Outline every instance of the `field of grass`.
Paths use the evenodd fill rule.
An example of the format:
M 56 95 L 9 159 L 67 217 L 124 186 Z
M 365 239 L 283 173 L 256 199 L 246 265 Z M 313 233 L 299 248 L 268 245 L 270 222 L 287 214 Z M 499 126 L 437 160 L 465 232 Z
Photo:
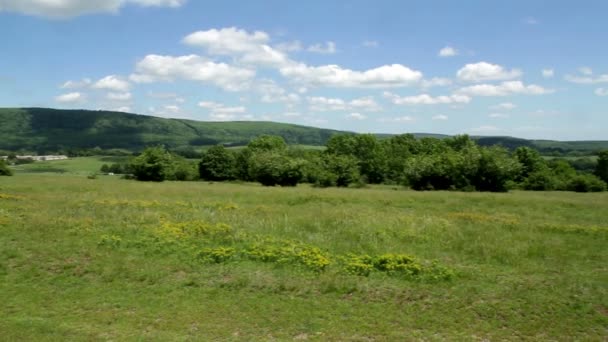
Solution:
M 86 157 L 72 158 L 65 160 L 58 160 L 38 162 L 14 166 L 13 169 L 18 173 L 43 174 L 54 174 L 77 175 L 86 175 L 100 172 L 100 168 L 105 164 L 110 165 L 114 163 L 126 163 L 130 157 L 116 156 L 93 156 L 91 157 Z
M 266 188 L 257 185 L 196 182 L 141 183 L 103 176 L 92 180 L 77 171 L 60 175 L 19 172 L 13 177 L 0 177 L 0 330 L 3 340 L 316 340 L 320 341 L 419 340 L 606 340 L 608 332 L 608 194 L 510 192 L 505 194 L 408 191 L 384 187 L 362 189 Z M 81 160 L 82 166 L 93 169 L 92 161 Z

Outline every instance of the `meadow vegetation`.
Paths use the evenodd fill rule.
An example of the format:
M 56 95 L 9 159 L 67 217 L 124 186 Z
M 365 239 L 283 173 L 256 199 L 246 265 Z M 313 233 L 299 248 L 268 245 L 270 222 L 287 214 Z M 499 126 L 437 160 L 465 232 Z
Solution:
M 0 329 L 4 340 L 308 340 L 331 341 L 356 340 L 604 340 L 608 334 L 608 227 L 606 223 L 607 193 L 582 193 L 513 191 L 506 193 L 407 191 L 398 186 L 374 185 L 362 188 L 265 187 L 254 183 L 200 182 L 137 182 L 104 175 L 90 180 L 77 167 L 66 165 L 64 173 L 28 173 L 22 168 L 12 177 L 0 177 L 0 316 Z

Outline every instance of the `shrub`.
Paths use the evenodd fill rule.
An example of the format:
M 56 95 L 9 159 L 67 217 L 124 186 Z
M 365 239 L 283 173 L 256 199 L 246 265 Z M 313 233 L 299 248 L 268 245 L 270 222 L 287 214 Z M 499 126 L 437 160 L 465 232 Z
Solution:
M 601 192 L 606 190 L 606 183 L 597 177 L 593 175 L 586 174 L 582 174 L 574 177 L 575 178 L 570 179 L 567 185 L 567 190 L 579 192 Z
M 11 176 L 13 175 L 13 171 L 11 170 L 3 159 L 0 159 L 0 176 Z
M 212 181 L 221 181 L 234 179 L 235 175 L 235 157 L 233 153 L 225 148 L 223 145 L 218 145 L 210 148 L 204 153 L 199 164 L 199 174 L 201 179 Z

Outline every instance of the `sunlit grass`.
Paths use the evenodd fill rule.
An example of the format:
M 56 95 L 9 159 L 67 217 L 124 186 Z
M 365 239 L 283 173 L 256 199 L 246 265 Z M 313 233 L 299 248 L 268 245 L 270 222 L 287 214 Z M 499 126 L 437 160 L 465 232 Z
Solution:
M 606 218 L 608 194 L 510 192 L 505 194 L 442 192 L 415 192 L 389 187 L 359 189 L 267 188 L 252 184 L 189 182 L 142 183 L 104 176 L 91 181 L 83 175 L 21 174 L 0 178 L 0 331 L 7 340 L 73 339 L 156 340 L 259 340 L 305 338 L 313 340 L 493 340 L 510 339 L 567 340 L 603 340 L 608 334 L 608 224 Z M 424 268 L 437 264 L 452 275 L 438 278 L 415 276 L 417 264 Z

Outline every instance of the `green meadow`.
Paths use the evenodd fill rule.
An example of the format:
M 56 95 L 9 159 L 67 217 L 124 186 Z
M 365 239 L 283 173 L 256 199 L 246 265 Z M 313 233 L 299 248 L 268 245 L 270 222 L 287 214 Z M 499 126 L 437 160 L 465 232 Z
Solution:
M 2 340 L 217 340 L 240 341 L 294 340 L 346 341 L 468 340 L 575 340 L 606 341 L 608 333 L 608 193 L 534 192 L 513 191 L 508 193 L 419 192 L 385 185 L 358 189 L 318 189 L 303 185 L 294 188 L 264 187 L 254 184 L 187 182 L 142 183 L 105 175 L 90 180 L 86 176 L 111 160 L 80 158 L 72 160 L 21 165 L 13 177 L 0 177 L 0 331 Z

